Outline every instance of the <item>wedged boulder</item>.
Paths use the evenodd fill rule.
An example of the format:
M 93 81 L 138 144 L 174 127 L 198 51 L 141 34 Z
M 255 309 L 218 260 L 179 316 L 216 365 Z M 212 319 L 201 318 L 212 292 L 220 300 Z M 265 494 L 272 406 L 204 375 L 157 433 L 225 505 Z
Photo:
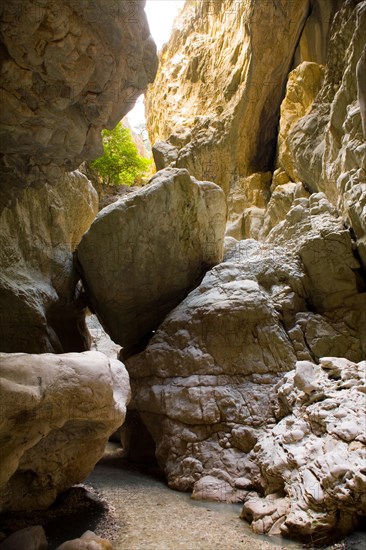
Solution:
M 83 481 L 103 454 L 107 438 L 123 423 L 130 394 L 129 378 L 123 363 L 109 358 L 98 352 L 83 353 L 30 355 L 26 354 L 0 354 L 0 369 L 1 417 L 0 428 L 1 450 L 0 485 L 0 511 L 15 511 L 47 508 L 54 501 L 58 494 L 75 484 Z
M 168 168 L 156 174 L 146 187 L 121 199 L 101 211 L 87 233 L 83 237 L 78 248 L 77 256 L 89 300 L 105 329 L 114 341 L 128 349 L 137 344 L 144 338 L 149 337 L 170 310 L 183 300 L 189 291 L 198 285 L 205 272 L 222 259 L 224 234 L 226 219 L 226 206 L 223 191 L 213 183 L 196 181 L 183 169 Z
M 344 536 L 357 527 L 358 520 L 366 514 L 366 478 L 364 470 L 366 455 L 366 441 L 364 429 L 364 421 L 366 382 L 366 361 L 355 363 L 342 358 L 326 357 L 320 359 L 320 365 L 299 360 L 295 370 L 285 375 L 284 379 L 276 388 L 279 404 L 278 416 L 283 418 L 274 426 L 261 435 L 250 456 L 260 467 L 265 498 L 252 492 L 247 497 L 243 508 L 242 517 L 250 521 L 255 532 L 287 535 L 306 538 L 313 543 L 323 543 L 331 536 Z
M 267 242 L 262 243 L 249 239 L 235 243 L 234 239 L 224 261 L 206 274 L 200 286 L 190 293 L 185 300 L 166 317 L 144 351 L 129 358 L 125 363 L 130 375 L 135 405 L 156 443 L 157 458 L 167 477 L 169 485 L 180 490 L 193 490 L 197 494 L 216 499 L 221 493 L 223 500 L 242 499 L 242 491 L 261 490 L 260 462 L 256 462 L 251 454 L 262 431 L 276 423 L 276 385 L 283 377 L 285 372 L 293 370 L 297 360 L 318 361 L 322 355 L 334 352 L 350 361 L 360 362 L 366 355 L 366 295 L 358 274 L 359 265 L 353 255 L 353 242 L 334 209 L 323 194 L 315 194 L 308 198 L 297 199 L 283 222 L 271 231 Z M 196 485 L 203 478 L 208 478 Z
M 0 350 L 4 352 L 20 352 L 33 353 L 83 351 L 88 349 L 88 333 L 85 326 L 85 304 L 80 298 L 76 288 L 78 277 L 73 266 L 73 253 L 83 234 L 89 227 L 98 211 L 98 199 L 96 191 L 86 177 L 76 171 L 65 175 L 58 173 L 53 185 L 46 184 L 40 189 L 32 187 L 22 191 L 13 207 L 3 209 L 0 214 L 1 245 L 0 250 Z

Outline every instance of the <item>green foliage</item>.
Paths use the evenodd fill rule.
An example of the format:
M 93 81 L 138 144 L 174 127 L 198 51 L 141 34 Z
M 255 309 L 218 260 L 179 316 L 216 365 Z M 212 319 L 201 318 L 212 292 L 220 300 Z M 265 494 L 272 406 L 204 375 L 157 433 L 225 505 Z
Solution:
M 104 155 L 90 163 L 91 167 L 103 181 L 106 185 L 121 185 L 119 184 L 132 185 L 135 183 L 140 183 L 143 176 L 147 173 L 152 161 L 139 155 L 137 148 L 132 139 L 130 130 L 124 127 L 121 122 L 112 130 L 103 130 L 102 134 L 104 147 Z

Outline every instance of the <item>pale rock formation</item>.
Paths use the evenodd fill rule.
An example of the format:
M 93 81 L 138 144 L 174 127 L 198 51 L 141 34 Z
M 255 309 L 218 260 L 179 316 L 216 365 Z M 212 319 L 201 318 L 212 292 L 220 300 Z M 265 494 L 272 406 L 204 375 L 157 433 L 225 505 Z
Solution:
M 280 104 L 283 98 L 285 84 L 295 50 L 309 10 L 309 0 L 301 0 L 294 2 L 233 2 L 229 0 L 210 2 L 201 0 L 197 2 L 187 2 L 177 20 L 170 40 L 160 53 L 160 65 L 155 82 L 148 91 L 147 100 L 148 129 L 151 143 L 169 140 L 171 144 L 180 148 L 176 166 L 185 167 L 198 179 L 216 181 L 228 195 L 233 180 L 239 177 L 245 177 L 254 172 L 267 172 L 271 167 L 276 145 L 276 138 Z
M 366 441 L 364 427 L 364 418 L 366 402 L 366 362 L 354 363 L 345 359 L 334 357 L 322 357 L 319 365 L 305 361 L 298 361 L 295 370 L 287 374 L 276 389 L 279 403 L 277 415 L 281 420 L 261 434 L 250 456 L 260 467 L 262 479 L 262 488 L 267 496 L 263 499 L 258 493 L 252 492 L 247 495 L 241 516 L 252 522 L 253 530 L 258 533 L 280 534 L 306 538 L 318 544 L 324 541 L 329 534 L 343 536 L 357 526 L 357 520 L 366 513 L 366 478 L 364 468 L 366 457 Z
M 7 537 L 4 541 L 0 543 L 0 550 L 48 550 L 48 544 L 45 532 L 42 526 L 38 525 L 19 530 Z
M 110 359 L 98 352 L 85 352 L 55 355 L 51 354 L 30 355 L 26 354 L 0 354 L 1 432 L 2 443 L 0 477 L 0 511 L 28 510 L 47 508 L 55 499 L 59 493 L 84 480 L 102 456 L 109 436 L 123 423 L 130 394 L 129 379 L 123 364 L 116 360 Z
M 113 550 L 113 546 L 109 541 L 98 536 L 92 531 L 86 531 L 80 538 L 68 541 L 58 546 L 56 550 Z
M 103 152 L 100 130 L 105 127 L 112 129 L 133 106 L 137 98 L 153 80 L 157 69 L 156 47 L 151 37 L 144 10 L 145 2 L 129 0 L 114 2 L 107 0 L 80 1 L 66 0 L 40 1 L 29 0 L 26 10 L 21 2 L 3 2 L 0 9 L 1 13 L 2 66 L 1 73 L 1 142 L 2 202 L 9 202 L 17 187 L 25 187 L 46 181 L 54 182 L 57 166 L 71 170 L 77 168 L 83 160 L 99 157 Z
M 249 177 L 238 178 L 233 182 L 230 194 L 227 199 L 228 205 L 228 222 L 226 230 L 226 235 L 240 240 L 246 238 L 251 238 L 258 239 L 261 231 L 264 219 L 265 211 L 270 195 L 270 188 L 272 176 L 271 172 L 260 173 L 251 174 Z
M 323 191 L 347 219 L 357 238 L 358 251 L 364 265 L 366 265 L 366 218 L 365 214 L 366 202 L 366 144 L 363 132 L 364 108 L 364 56 L 366 29 L 366 2 L 362 1 L 346 2 L 335 16 L 329 43 L 328 54 L 323 84 L 309 112 L 294 125 L 285 138 L 286 146 L 286 162 L 279 161 L 280 166 L 287 171 L 290 163 L 292 170 L 291 174 L 300 180 L 312 191 Z
M 1 300 L 0 323 L 0 351 L 13 352 L 21 351 L 31 353 L 81 351 L 88 349 L 88 334 L 85 327 L 84 316 L 85 305 L 81 301 L 76 299 L 76 285 L 78 278 L 73 267 L 73 253 L 83 234 L 88 229 L 98 210 L 98 200 L 96 192 L 87 178 L 78 171 L 65 175 L 59 174 L 52 185 L 48 184 L 39 189 L 33 187 L 23 190 L 14 207 L 3 209 L 0 215 L 1 244 L 0 251 L 0 296 Z
M 199 182 L 189 176 L 185 169 L 168 169 L 155 174 L 149 185 L 123 198 L 102 210 L 80 243 L 77 254 L 89 300 L 105 329 L 114 341 L 127 348 L 137 345 L 142 339 L 149 337 L 167 313 L 177 305 L 191 289 L 198 285 L 205 272 L 222 259 L 224 233 L 226 221 L 226 206 L 223 191 L 211 182 Z
M 304 62 L 289 74 L 286 89 L 286 95 L 281 105 L 280 116 L 280 122 L 278 136 L 278 149 L 277 153 L 279 166 L 284 169 L 292 181 L 299 181 L 299 177 L 296 171 L 296 167 L 287 140 L 291 130 L 299 120 L 308 113 L 320 89 L 324 75 L 324 67 L 315 63 Z
M 243 498 L 243 491 L 262 490 L 260 469 L 261 464 L 251 452 L 264 429 L 276 423 L 276 384 L 283 379 L 283 373 L 294 369 L 297 361 L 314 361 L 333 352 L 353 362 L 360 362 L 366 355 L 366 293 L 358 274 L 359 264 L 353 255 L 353 245 L 349 231 L 345 229 L 334 208 L 320 192 L 308 198 L 297 199 L 284 220 L 272 230 L 264 243 L 249 239 L 236 243 L 232 238 L 224 261 L 206 274 L 200 286 L 190 293 L 185 300 L 166 317 L 144 351 L 129 358 L 126 363 L 131 379 L 134 404 L 155 440 L 157 457 L 171 487 L 181 490 L 193 490 L 196 498 L 219 499 L 237 502 Z

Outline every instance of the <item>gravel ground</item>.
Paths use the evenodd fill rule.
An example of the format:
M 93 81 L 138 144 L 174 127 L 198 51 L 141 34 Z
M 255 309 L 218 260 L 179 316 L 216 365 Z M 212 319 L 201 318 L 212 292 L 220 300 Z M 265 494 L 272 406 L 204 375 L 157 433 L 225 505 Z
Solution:
M 49 550 L 53 550 L 64 541 L 79 537 L 84 531 L 89 529 L 112 542 L 115 550 L 294 550 L 305 549 L 303 545 L 291 541 L 254 535 L 246 523 L 239 519 L 240 505 L 230 505 L 192 501 L 188 495 L 170 490 L 159 476 L 130 465 L 123 460 L 120 450 L 113 444 L 109 444 L 105 457 L 96 467 L 84 484 L 74 487 L 61 496 L 51 508 L 44 512 L 34 512 L 26 514 L 5 514 L 0 517 L 0 531 L 4 531 L 7 535 L 26 526 L 40 524 L 44 526 L 49 543 Z M 365 533 L 358 533 L 342 542 L 327 548 L 327 550 L 366 550 L 366 542 Z

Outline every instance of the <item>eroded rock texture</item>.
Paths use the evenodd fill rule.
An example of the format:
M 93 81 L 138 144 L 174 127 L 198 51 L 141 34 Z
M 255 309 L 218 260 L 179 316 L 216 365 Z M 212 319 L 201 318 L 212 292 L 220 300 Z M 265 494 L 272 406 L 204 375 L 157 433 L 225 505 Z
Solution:
M 283 373 L 294 370 L 297 361 L 317 361 L 333 353 L 356 363 L 364 359 L 366 350 L 366 293 L 359 274 L 359 264 L 353 255 L 353 244 L 349 232 L 324 194 L 314 194 L 309 198 L 298 198 L 282 223 L 273 229 L 264 243 L 249 239 L 235 244 L 234 239 L 223 262 L 207 273 L 202 282 L 180 305 L 167 316 L 143 352 L 128 359 L 126 365 L 130 373 L 134 404 L 156 441 L 158 459 L 165 471 L 170 486 L 182 490 L 192 490 L 196 498 L 235 501 L 242 500 L 249 489 L 263 492 L 262 459 L 255 446 L 263 431 L 276 424 L 276 386 L 283 378 Z M 334 515 L 334 501 L 322 502 L 324 516 Z M 360 512 L 360 507 L 344 504 L 350 517 Z M 363 477 L 358 464 L 357 475 Z M 332 528 L 330 520 L 325 530 Z
M 1 98 L 2 102 L 0 139 L 1 143 L 2 202 L 9 203 L 15 192 L 14 187 L 24 187 L 44 181 L 53 181 L 55 169 L 59 166 L 67 170 L 76 169 L 83 160 L 99 157 L 103 151 L 100 132 L 103 127 L 112 129 L 132 107 L 137 98 L 154 78 L 157 66 L 156 47 L 151 37 L 144 10 L 145 2 L 128 0 L 113 2 L 106 0 L 87 1 L 55 0 L 51 2 L 30 0 L 25 10 L 22 0 L 1 3 Z
M 158 141 L 156 159 L 160 166 L 170 164 L 187 167 L 195 177 L 212 179 L 223 188 L 228 198 L 229 212 L 227 234 L 238 239 L 250 237 L 263 240 L 274 225 L 283 220 L 294 200 L 311 192 L 323 191 L 345 218 L 357 237 L 358 252 L 365 266 L 365 147 L 364 129 L 365 125 L 365 1 L 332 0 L 277 3 L 273 2 L 229 2 L 223 1 L 187 3 L 170 41 L 162 52 L 158 75 L 148 94 L 147 109 L 149 117 L 148 127 L 152 143 Z M 161 145 L 164 140 L 168 142 L 169 151 Z
M 317 364 L 306 361 L 297 362 L 296 369 L 285 375 L 284 379 L 276 388 L 278 403 L 277 417 L 282 419 L 260 436 L 250 456 L 260 465 L 262 480 L 267 496 L 263 499 L 253 492 L 246 495 L 242 516 L 250 521 L 255 532 L 301 536 L 319 544 L 326 539 L 330 531 L 335 535 L 351 531 L 357 524 L 357 518 L 366 515 L 366 478 L 364 468 L 366 453 L 364 423 L 366 400 L 366 361 L 355 363 L 342 358 L 325 357 Z
M 170 143 L 180 148 L 177 165 L 186 168 L 198 179 L 215 181 L 228 193 L 234 180 L 248 175 L 253 172 L 266 171 L 271 167 L 276 145 L 276 136 L 280 104 L 283 98 L 284 89 L 296 46 L 305 23 L 309 8 L 309 0 L 301 0 L 294 2 L 233 2 L 229 0 L 223 0 L 218 2 L 187 2 L 179 18 L 171 39 L 161 53 L 158 75 L 147 96 L 148 128 L 151 142 L 171 139 Z
M 107 438 L 123 423 L 130 391 L 128 375 L 122 363 L 109 358 L 98 352 L 87 352 L 79 354 L 73 353 L 56 355 L 0 354 L 1 434 L 0 511 L 38 509 L 47 508 L 55 499 L 57 495 L 75 483 L 83 481 L 103 454 Z
M 88 229 L 98 210 L 98 200 L 96 192 L 87 178 L 78 172 L 65 175 L 60 175 L 52 185 L 47 184 L 39 189 L 32 187 L 24 190 L 13 208 L 5 208 L 0 214 L 1 245 L 0 250 L 0 297 L 1 301 L 0 320 L 0 350 L 6 352 L 16 352 L 20 351 L 31 353 L 82 351 L 88 349 L 88 334 L 85 327 L 84 315 L 85 305 L 77 296 L 76 285 L 78 278 L 73 267 L 73 253 L 83 234 Z
M 127 348 L 138 344 L 155 330 L 166 314 L 170 311 L 198 284 L 206 271 L 222 259 L 226 214 L 226 206 L 223 191 L 216 185 L 209 182 L 199 182 L 190 177 L 186 170 L 169 168 L 156 174 L 148 186 L 126 196 L 102 210 L 80 243 L 77 254 L 89 300 L 107 331 L 115 342 Z

